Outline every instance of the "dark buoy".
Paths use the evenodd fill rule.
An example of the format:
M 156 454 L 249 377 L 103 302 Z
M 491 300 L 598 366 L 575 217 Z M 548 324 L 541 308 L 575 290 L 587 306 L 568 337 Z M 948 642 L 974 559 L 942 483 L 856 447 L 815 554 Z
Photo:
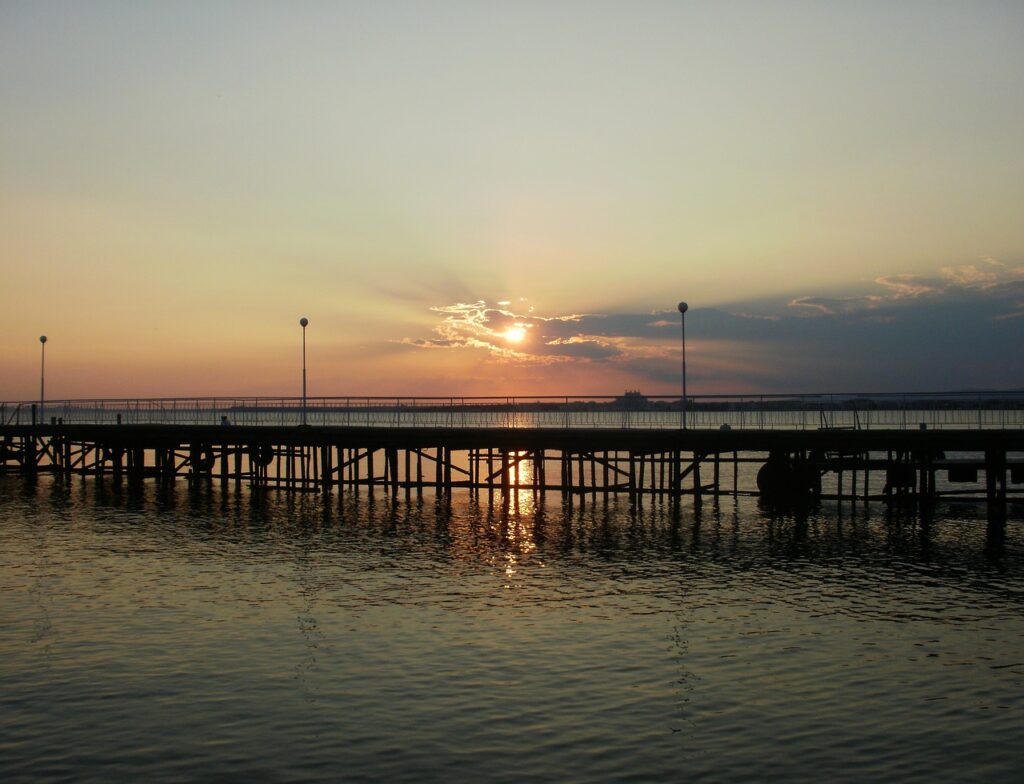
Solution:
M 759 470 L 757 476 L 757 486 L 762 498 L 769 501 L 790 503 L 818 496 L 821 491 L 821 481 L 820 474 L 812 462 L 801 458 L 794 458 L 774 452 Z
M 274 455 L 274 449 L 268 444 L 250 445 L 249 452 L 250 459 L 257 465 L 261 467 L 269 466 L 273 459 Z
M 191 457 L 191 462 L 195 471 L 199 473 L 207 473 L 211 471 L 215 463 L 215 454 L 212 448 L 208 446 L 196 446 L 192 448 Z

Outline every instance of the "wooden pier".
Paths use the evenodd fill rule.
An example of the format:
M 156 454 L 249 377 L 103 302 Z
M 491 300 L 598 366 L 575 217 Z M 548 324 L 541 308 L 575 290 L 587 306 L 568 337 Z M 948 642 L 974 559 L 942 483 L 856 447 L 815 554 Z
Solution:
M 114 481 L 173 480 L 219 483 L 222 490 L 247 488 L 346 494 L 382 490 L 393 495 L 432 492 L 443 498 L 458 489 L 505 498 L 518 493 L 562 493 L 568 503 L 580 503 L 622 493 L 641 504 L 650 499 L 697 504 L 726 495 L 759 495 L 780 505 L 811 500 L 914 502 L 926 508 L 941 498 L 986 502 L 992 522 L 1002 524 L 1007 503 L 1024 496 L 1024 430 L 715 430 L 452 427 L 432 428 L 73 424 L 0 425 L 0 472 L 108 477 Z

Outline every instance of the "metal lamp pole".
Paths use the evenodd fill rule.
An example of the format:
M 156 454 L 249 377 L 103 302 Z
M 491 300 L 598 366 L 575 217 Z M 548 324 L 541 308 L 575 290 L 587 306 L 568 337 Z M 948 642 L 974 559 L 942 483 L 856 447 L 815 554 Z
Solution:
M 681 428 L 686 429 L 688 424 L 687 419 L 687 392 L 686 369 L 685 317 L 689 305 L 685 302 L 678 303 L 678 309 L 681 315 L 681 346 L 682 350 L 681 357 Z
M 309 321 L 306 317 L 302 317 L 299 322 L 302 328 L 302 361 L 303 365 L 302 370 L 302 425 L 307 425 L 307 380 L 306 357 L 306 331 Z
M 45 345 L 47 341 L 47 337 L 43 334 L 39 339 L 41 346 L 41 360 L 40 383 L 39 423 L 44 424 L 45 379 Z

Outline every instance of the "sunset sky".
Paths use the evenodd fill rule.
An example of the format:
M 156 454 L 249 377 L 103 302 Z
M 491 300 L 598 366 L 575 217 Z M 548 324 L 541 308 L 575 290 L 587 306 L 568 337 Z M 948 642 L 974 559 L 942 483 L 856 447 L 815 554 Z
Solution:
M 1024 386 L 1024 2 L 276 2 L 3 2 L 0 10 L 0 399 L 26 399 L 38 395 L 40 334 L 47 334 L 47 397 L 299 394 L 302 316 L 307 316 L 311 395 L 675 392 L 679 375 L 679 300 L 686 300 L 690 392 L 933 390 Z

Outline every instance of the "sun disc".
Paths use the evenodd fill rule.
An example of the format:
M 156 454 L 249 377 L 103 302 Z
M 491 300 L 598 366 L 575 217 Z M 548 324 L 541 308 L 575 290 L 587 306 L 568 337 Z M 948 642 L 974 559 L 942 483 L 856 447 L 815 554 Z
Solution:
M 523 341 L 526 336 L 526 330 L 523 326 L 515 325 L 506 329 L 502 336 L 508 341 L 514 343 L 519 343 Z

